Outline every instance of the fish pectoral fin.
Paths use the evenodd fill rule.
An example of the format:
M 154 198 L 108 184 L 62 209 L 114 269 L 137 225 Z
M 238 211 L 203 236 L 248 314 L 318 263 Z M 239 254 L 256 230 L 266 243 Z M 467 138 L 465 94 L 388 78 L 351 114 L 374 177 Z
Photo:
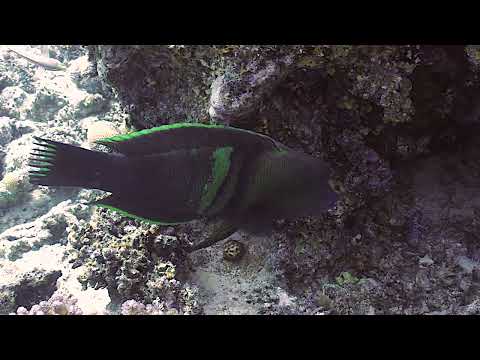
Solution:
M 190 253 L 195 251 L 209 247 L 227 238 L 233 234 L 238 230 L 238 227 L 228 222 L 222 220 L 213 224 L 212 229 L 206 230 L 210 233 L 203 240 L 198 243 L 191 246 L 188 250 Z

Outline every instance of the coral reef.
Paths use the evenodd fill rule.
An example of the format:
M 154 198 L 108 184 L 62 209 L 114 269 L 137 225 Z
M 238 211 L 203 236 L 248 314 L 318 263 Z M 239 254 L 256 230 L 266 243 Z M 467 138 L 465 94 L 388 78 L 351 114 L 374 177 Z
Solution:
M 15 313 L 11 313 L 11 315 L 86 315 L 97 314 L 95 313 L 84 313 L 81 308 L 77 305 L 78 302 L 76 298 L 70 294 L 66 293 L 65 291 L 57 290 L 50 298 L 32 306 L 30 310 L 22 306 L 18 307 Z M 181 314 L 174 308 L 169 308 L 162 302 L 157 299 L 150 304 L 146 304 L 133 300 L 128 300 L 122 303 L 119 311 L 107 311 L 102 314 L 117 315 L 176 315 Z
M 14 123 L 14 119 L 13 119 L 6 117 L 0 117 L 0 147 L 2 147 L 14 139 L 15 127 Z
M 17 309 L 16 312 L 17 315 L 82 315 L 83 313 L 80 308 L 76 304 L 77 302 L 75 298 L 70 295 L 65 294 L 57 290 L 47 301 L 42 301 L 38 304 L 32 306 L 30 310 L 28 310 L 22 306 Z
M 11 86 L 3 89 L 0 95 L 0 116 L 13 117 L 13 118 L 21 116 L 21 110 L 24 103 L 27 97 L 27 93 L 21 88 L 17 86 Z
M 23 195 L 25 191 L 29 186 L 26 176 L 25 172 L 21 170 L 17 170 L 17 171 L 6 173 L 2 180 L 0 182 L 0 208 L 10 205 L 15 202 L 17 198 Z
M 0 49 L 0 234 L 0 312 L 26 314 L 80 313 L 153 314 L 479 314 L 480 305 L 480 249 L 477 235 L 480 230 L 480 181 L 479 143 L 475 136 L 480 126 L 479 46 L 404 45 L 400 46 L 299 45 L 143 46 L 96 45 L 87 47 L 50 46 L 50 56 L 66 64 L 66 72 L 49 72 Z M 340 197 L 335 207 L 319 217 L 277 222 L 271 235 L 256 236 L 237 231 L 223 244 L 189 254 L 184 249 L 204 235 L 206 228 L 204 222 L 168 227 L 146 224 L 85 205 L 100 194 L 90 190 L 32 187 L 24 180 L 33 134 L 92 148 L 93 139 L 132 129 L 139 129 L 181 121 L 216 122 L 262 132 L 293 148 L 326 160 L 333 170 L 331 182 Z M 94 292 L 105 302 L 112 301 L 107 309 L 88 310 L 86 298 Z M 46 258 L 53 259 L 45 268 L 37 266 Z
M 196 293 L 195 289 L 187 284 L 181 283 L 177 278 L 177 271 L 182 278 L 182 273 L 188 265 L 185 252 L 179 240 L 175 237 L 160 234 L 158 225 L 148 225 L 124 218 L 107 210 L 97 210 L 93 215 L 90 221 L 69 227 L 70 261 L 73 267 L 84 265 L 86 269 L 79 280 L 85 287 L 89 285 L 95 288 L 106 287 L 112 300 L 116 305 L 128 300 L 144 301 L 149 302 L 160 301 L 165 311 L 172 308 L 181 313 L 195 313 L 201 311 L 195 298 Z
M 71 290 L 78 297 L 84 313 L 94 308 L 84 298 L 88 296 L 98 298 L 99 306 L 105 301 L 100 292 L 89 289 L 83 292 L 74 274 L 77 269 L 71 269 L 70 264 L 62 260 L 66 255 L 67 233 L 66 228 L 90 217 L 92 208 L 81 203 L 94 200 L 99 191 L 40 187 L 33 187 L 28 182 L 28 155 L 33 145 L 33 135 L 56 139 L 60 141 L 88 145 L 86 127 L 91 122 L 110 121 L 118 128 L 122 126 L 128 116 L 115 102 L 111 103 L 107 95 L 95 92 L 95 83 L 100 84 L 99 78 L 86 78 L 88 67 L 80 64 L 89 64 L 84 48 L 68 46 L 50 46 L 50 56 L 74 66 L 68 67 L 66 72 L 51 72 L 0 49 L 0 57 L 4 58 L 0 63 L 1 76 L 0 113 L 8 116 L 0 116 L 0 223 L 0 277 L 2 281 L 2 314 L 14 311 L 18 306 L 29 307 L 48 298 L 56 287 L 45 287 L 47 291 L 42 292 L 41 274 L 45 273 L 49 284 L 60 283 L 63 290 Z M 39 48 L 29 47 L 28 51 L 36 52 Z M 47 274 L 55 274 L 54 282 Z M 45 311 L 35 308 L 29 312 Z M 78 87 L 74 79 L 82 86 Z M 32 279 L 27 281 L 29 273 Z M 78 77 L 85 77 L 85 81 Z
M 164 307 L 160 304 L 155 302 L 155 303 L 146 305 L 138 302 L 134 300 L 129 300 L 124 302 L 121 306 L 121 314 L 124 315 L 164 315 L 165 313 Z
M 21 224 L 11 227 L 0 234 L 0 248 L 3 256 L 13 261 L 22 257 L 23 254 L 33 249 L 38 249 L 45 245 L 60 243 L 66 244 L 66 227 L 75 225 L 89 216 L 90 210 L 87 206 L 79 204 L 71 204 L 71 200 L 66 200 L 53 207 L 45 214 L 39 217 L 35 220 L 26 224 Z M 38 206 L 39 201 L 46 202 L 47 200 L 42 200 L 43 196 L 39 194 L 40 199 L 32 199 Z
M 29 307 L 39 302 L 47 299 L 53 294 L 56 289 L 56 282 L 62 274 L 60 271 L 49 271 L 35 268 L 27 272 L 21 272 L 14 268 L 9 270 L 10 274 L 5 275 L 5 270 L 3 271 L 4 275 L 0 284 L 0 313 L 7 314 L 15 310 L 18 306 Z
M 74 112 L 74 118 L 84 118 L 96 114 L 104 112 L 107 110 L 109 105 L 107 100 L 100 94 L 88 94 L 78 103 L 77 107 Z
M 31 108 L 28 112 L 28 117 L 34 119 L 38 121 L 48 121 L 53 120 L 58 111 L 67 105 L 67 102 L 64 95 L 61 92 L 46 88 L 42 88 L 36 93 L 34 98 L 32 102 Z
M 287 290 L 307 313 L 318 313 L 319 299 L 330 299 L 332 313 L 429 313 L 443 310 L 458 313 L 479 296 L 471 276 L 458 269 L 457 259 L 463 256 L 477 263 L 479 254 L 472 227 L 479 210 L 474 184 L 479 175 L 477 145 L 472 135 L 480 122 L 478 96 L 480 88 L 475 46 L 326 46 L 93 46 L 88 49 L 100 76 L 118 95 L 125 109 L 131 113 L 131 125 L 141 128 L 187 119 L 212 120 L 262 132 L 290 146 L 328 161 L 333 169 L 333 180 L 342 196 L 336 207 L 320 218 L 280 223 L 270 240 L 254 247 L 265 256 L 263 269 L 274 274 L 274 283 Z M 217 268 L 200 254 L 193 255 L 205 269 Z M 223 279 L 232 276 L 224 269 L 215 279 L 222 290 Z M 444 283 L 445 271 L 456 273 L 454 281 Z M 251 254 L 235 266 L 251 266 Z M 444 182 L 457 185 L 455 194 Z M 214 256 L 219 248 L 204 251 Z

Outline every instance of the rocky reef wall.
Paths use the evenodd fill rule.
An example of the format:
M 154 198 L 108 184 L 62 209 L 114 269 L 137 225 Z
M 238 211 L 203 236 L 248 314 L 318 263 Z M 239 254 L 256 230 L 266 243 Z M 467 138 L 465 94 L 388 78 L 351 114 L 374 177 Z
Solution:
M 446 311 L 457 312 L 478 299 L 477 287 L 480 256 L 478 239 L 480 170 L 478 136 L 480 122 L 478 65 L 480 52 L 477 46 L 332 46 L 183 46 L 90 46 L 89 54 L 103 82 L 113 90 L 129 113 L 132 127 L 141 128 L 182 121 L 214 122 L 252 129 L 269 135 L 292 147 L 327 160 L 333 169 L 333 179 L 341 198 L 335 209 L 321 219 L 306 219 L 278 225 L 275 241 L 252 245 L 250 251 L 265 252 L 259 246 L 271 247 L 263 261 L 300 301 L 305 301 L 307 312 L 319 307 L 318 299 L 329 298 L 333 308 L 342 313 L 404 313 Z M 352 288 L 346 293 L 337 289 L 339 283 Z
M 65 72 L 49 72 L 0 48 L 0 313 L 35 314 L 472 314 L 480 313 L 480 147 L 478 134 L 480 129 L 480 46 L 389 46 L 327 45 L 264 46 L 242 45 L 203 46 L 183 45 L 157 46 L 50 46 L 49 56 L 63 62 Z M 239 231 L 227 241 L 189 255 L 184 249 L 210 232 L 202 221 L 175 226 L 148 225 L 113 212 L 88 206 L 88 202 L 102 195 L 99 191 L 33 186 L 27 181 L 28 159 L 34 135 L 104 151 L 92 142 L 100 137 L 166 124 L 185 121 L 226 124 L 264 133 L 289 146 L 325 160 L 332 169 L 332 185 L 340 195 L 335 207 L 319 217 L 277 222 L 271 236 L 255 236 Z M 40 51 L 32 45 L 24 47 L 29 51 Z

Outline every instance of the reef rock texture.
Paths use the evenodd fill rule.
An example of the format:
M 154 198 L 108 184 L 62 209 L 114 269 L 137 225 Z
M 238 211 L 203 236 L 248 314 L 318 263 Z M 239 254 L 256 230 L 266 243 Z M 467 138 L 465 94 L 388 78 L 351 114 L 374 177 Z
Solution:
M 137 221 L 123 218 L 104 210 L 95 213 L 89 222 L 69 228 L 70 261 L 74 268 L 83 265 L 85 270 L 80 280 L 84 287 L 90 286 L 96 289 L 101 288 L 106 288 L 113 302 L 118 305 L 126 301 L 137 301 L 157 304 L 155 308 L 169 313 L 173 311 L 182 314 L 190 314 L 199 312 L 199 308 L 195 297 L 197 289 L 178 280 L 187 271 L 188 261 L 179 244 L 181 240 L 173 236 L 161 234 L 159 226 L 142 224 Z
M 33 314 L 433 314 L 480 314 L 480 145 L 480 46 L 351 46 L 347 45 L 291 46 L 181 46 L 50 46 L 50 56 L 64 63 L 67 70 L 53 73 L 0 48 L 0 303 L 0 313 Z M 92 141 L 103 136 L 170 123 L 195 122 L 227 124 L 264 133 L 291 147 L 327 161 L 332 169 L 331 184 L 340 195 L 335 207 L 318 217 L 276 222 L 271 236 L 255 236 L 239 231 L 223 242 L 191 254 L 185 250 L 212 231 L 201 221 L 175 226 L 150 225 L 87 204 L 102 195 L 100 191 L 33 186 L 27 182 L 28 158 L 34 135 L 106 151 Z M 25 46 L 25 50 L 39 53 L 38 47 Z
M 42 301 L 38 304 L 33 305 L 29 311 L 27 308 L 22 306 L 17 309 L 16 314 L 21 315 L 82 315 L 83 313 L 81 309 L 77 305 L 77 300 L 73 297 L 71 295 L 65 294 L 57 290 L 47 301 Z
M 63 272 L 56 270 L 48 270 L 34 267 L 24 271 L 13 265 L 3 266 L 0 268 L 2 272 L 2 277 L 0 285 L 0 313 L 5 314 L 16 310 L 17 306 L 29 307 L 41 301 L 46 300 L 53 294 L 56 289 L 56 282 Z
M 57 288 L 76 297 L 82 313 L 104 313 L 110 300 L 106 290 L 82 289 L 78 279 L 82 274 L 83 268 L 72 269 L 67 260 L 68 230 L 89 219 L 94 209 L 84 204 L 97 196 L 98 192 L 87 190 L 60 188 L 34 187 L 28 181 L 28 158 L 33 145 L 33 135 L 89 147 L 87 132 L 94 124 L 106 122 L 118 129 L 123 127 L 127 116 L 108 92 L 104 92 L 97 76 L 90 77 L 92 65 L 88 60 L 86 49 L 79 46 L 50 46 L 50 56 L 62 61 L 66 67 L 65 71 L 49 71 L 15 55 L 0 46 L 0 159 L 0 256 L 1 302 L 0 314 L 10 313 L 21 307 L 20 313 L 25 313 L 26 309 L 36 305 L 41 307 L 28 310 L 30 314 L 43 312 L 49 305 L 48 300 Z M 22 50 L 32 54 L 39 53 L 39 47 L 25 45 Z M 103 129 L 97 126 L 97 133 L 100 137 Z
M 224 123 L 265 133 L 289 146 L 322 158 L 332 166 L 332 182 L 341 195 L 336 207 L 320 218 L 278 223 L 273 237 L 244 240 L 248 244 L 246 257 L 235 264 L 226 264 L 222 257 L 222 244 L 192 255 L 194 271 L 192 277 L 197 282 L 206 312 L 249 313 L 403 313 L 471 313 L 479 299 L 478 282 L 480 247 L 477 235 L 480 210 L 479 145 L 474 136 L 480 129 L 478 46 L 333 46 L 176 46 L 90 46 L 89 54 L 101 79 L 112 89 L 130 115 L 130 124 L 138 129 L 182 121 L 193 121 Z M 254 278 L 247 275 L 252 271 L 263 274 L 259 289 Z M 289 293 L 279 297 L 277 291 Z

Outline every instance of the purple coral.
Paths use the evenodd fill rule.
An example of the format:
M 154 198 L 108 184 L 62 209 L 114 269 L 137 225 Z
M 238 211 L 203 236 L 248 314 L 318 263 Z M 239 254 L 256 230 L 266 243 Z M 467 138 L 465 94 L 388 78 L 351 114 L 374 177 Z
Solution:
M 78 300 L 70 295 L 57 291 L 46 301 L 42 301 L 38 304 L 32 306 L 30 310 L 28 310 L 24 307 L 19 307 L 16 312 L 17 315 L 81 315 L 83 314 L 80 308 L 76 304 Z
M 151 304 L 146 305 L 135 300 L 126 300 L 121 306 L 121 315 L 162 315 L 172 313 L 169 311 L 165 312 L 165 306 L 161 302 L 155 301 Z

